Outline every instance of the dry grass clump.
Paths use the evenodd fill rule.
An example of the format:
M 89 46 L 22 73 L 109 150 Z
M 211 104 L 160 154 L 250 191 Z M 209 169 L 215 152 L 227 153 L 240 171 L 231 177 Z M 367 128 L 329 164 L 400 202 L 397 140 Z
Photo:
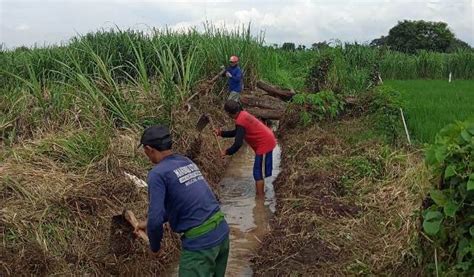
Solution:
M 419 208 L 428 185 L 426 170 L 418 153 L 392 147 L 382 143 L 363 117 L 345 119 L 332 123 L 327 123 L 304 130 L 297 128 L 292 129 L 284 134 L 279 142 L 283 145 L 281 173 L 274 184 L 278 200 L 277 211 L 272 223 L 273 230 L 263 241 L 261 247 L 253 260 L 255 274 L 261 276 L 275 275 L 282 276 L 325 276 L 363 274 L 415 275 L 420 272 L 419 263 L 418 235 L 419 225 Z
M 131 173 L 144 180 L 151 166 L 136 145 L 139 139 L 140 131 L 126 129 L 114 131 L 82 128 L 57 131 L 53 134 L 45 133 L 2 152 L 3 157 L 0 176 L 1 214 L 0 229 L 2 233 L 2 243 L 0 275 L 4 276 L 29 275 L 70 274 L 116 275 L 120 274 L 155 275 L 176 259 L 179 252 L 179 238 L 167 228 L 161 251 L 156 255 L 151 253 L 146 245 L 132 236 L 125 236 L 123 241 L 110 240 L 112 216 L 122 213 L 124 207 L 135 212 L 140 219 L 145 217 L 148 202 L 146 188 L 140 188 L 125 176 L 124 172 Z M 172 119 L 172 127 L 176 140 L 175 147 L 177 152 L 186 153 L 193 141 L 199 141 L 195 159 L 217 193 L 217 184 L 225 166 L 224 161 L 220 159 L 212 133 L 207 128 L 199 137 L 194 127 L 200 113 L 215 108 L 211 102 L 204 106 L 196 103 L 191 113 L 175 112 Z M 224 118 L 217 110 L 212 115 Z

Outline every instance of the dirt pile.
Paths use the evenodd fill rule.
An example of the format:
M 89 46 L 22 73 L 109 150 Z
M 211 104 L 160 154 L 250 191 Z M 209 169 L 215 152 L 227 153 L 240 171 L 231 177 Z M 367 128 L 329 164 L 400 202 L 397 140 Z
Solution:
M 421 202 L 428 186 L 423 163 L 417 154 L 387 145 L 374 130 L 370 118 L 365 115 L 349 116 L 336 122 L 326 122 L 310 128 L 302 128 L 291 118 L 292 112 L 287 110 L 287 116 L 280 124 L 279 141 L 282 147 L 281 172 L 274 185 L 277 199 L 277 209 L 272 224 L 272 231 L 265 237 L 257 254 L 253 259 L 253 269 L 257 276 L 325 276 L 363 274 L 375 274 L 416 275 L 419 271 L 418 262 L 419 254 L 417 242 L 419 223 L 416 217 Z

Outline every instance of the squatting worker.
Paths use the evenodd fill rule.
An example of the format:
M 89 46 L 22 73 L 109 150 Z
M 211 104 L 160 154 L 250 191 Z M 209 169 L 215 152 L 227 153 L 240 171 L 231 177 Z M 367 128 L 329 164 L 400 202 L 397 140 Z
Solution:
M 150 241 L 150 247 L 153 252 L 159 251 L 163 232 L 163 223 L 168 221 L 173 231 L 181 234 L 182 248 L 179 266 L 179 276 L 224 276 L 229 252 L 229 227 L 214 195 L 199 169 L 191 160 L 181 155 L 172 152 L 172 139 L 168 128 L 164 126 L 153 126 L 146 129 L 142 135 L 140 143 L 143 147 L 145 153 L 154 166 L 150 171 L 147 178 L 149 203 L 147 220 L 140 222 L 138 228 L 134 231 L 146 230 Z
M 238 64 L 240 59 L 236 56 L 231 56 L 229 60 L 230 64 L 231 65 L 226 68 L 225 74 L 228 79 L 228 85 L 230 93 L 229 92 L 228 100 L 233 100 L 240 103 L 240 95 L 242 91 L 242 83 L 243 85 L 242 76 L 242 72 Z
M 255 152 L 255 158 L 253 170 L 253 176 L 256 183 L 256 193 L 257 197 L 264 197 L 264 176 L 268 177 L 272 175 L 272 153 L 277 143 L 273 131 L 258 119 L 249 113 L 241 109 L 240 104 L 232 100 L 229 100 L 225 103 L 224 108 L 227 113 L 235 122 L 235 129 L 231 131 L 223 131 L 219 129 L 215 130 L 216 134 L 225 138 L 231 137 L 235 137 L 233 145 L 222 153 L 222 156 L 228 155 L 232 155 L 237 152 L 242 145 L 244 138 L 247 143 Z M 265 176 L 262 169 L 264 163 Z

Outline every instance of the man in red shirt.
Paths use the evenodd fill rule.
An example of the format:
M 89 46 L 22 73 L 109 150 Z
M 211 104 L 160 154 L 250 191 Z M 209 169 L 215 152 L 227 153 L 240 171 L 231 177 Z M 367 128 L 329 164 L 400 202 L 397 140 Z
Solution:
M 272 152 L 276 145 L 277 144 L 275 136 L 270 128 L 258 119 L 249 113 L 241 109 L 240 104 L 233 100 L 229 100 L 225 103 L 224 108 L 228 115 L 235 120 L 235 129 L 231 131 L 222 131 L 219 129 L 215 130 L 217 135 L 225 138 L 236 137 L 233 145 L 222 153 L 223 156 L 232 155 L 238 151 L 242 145 L 244 139 L 250 147 L 254 150 L 256 155 L 253 170 L 253 174 L 256 184 L 256 194 L 259 198 L 264 196 L 264 178 L 262 168 L 264 159 L 265 161 L 265 177 L 268 177 L 272 175 Z

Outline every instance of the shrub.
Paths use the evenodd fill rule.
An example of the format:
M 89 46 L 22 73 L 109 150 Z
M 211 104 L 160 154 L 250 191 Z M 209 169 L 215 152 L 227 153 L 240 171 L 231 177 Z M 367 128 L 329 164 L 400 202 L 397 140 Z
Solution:
M 436 176 L 440 177 L 440 181 L 436 189 L 431 190 L 429 197 L 431 205 L 423 211 L 423 231 L 431 239 L 426 246 L 430 264 L 429 269 L 449 275 L 467 274 L 472 276 L 474 272 L 474 142 L 474 121 L 466 121 L 448 125 L 440 131 L 436 138 L 435 143 L 426 150 L 426 161 Z
M 401 136 L 403 128 L 402 125 L 399 110 L 401 106 L 400 96 L 399 92 L 388 86 L 375 87 L 371 92 L 368 93 L 364 102 L 368 104 L 368 110 L 371 115 L 375 117 L 375 126 L 378 131 L 382 132 L 390 143 L 395 143 L 397 139 Z
M 297 105 L 301 107 L 300 120 L 303 125 L 306 126 L 313 122 L 315 120 L 322 120 L 325 118 L 335 118 L 343 109 L 343 102 L 331 91 L 323 91 L 316 94 L 298 94 L 293 97 L 292 103 Z

